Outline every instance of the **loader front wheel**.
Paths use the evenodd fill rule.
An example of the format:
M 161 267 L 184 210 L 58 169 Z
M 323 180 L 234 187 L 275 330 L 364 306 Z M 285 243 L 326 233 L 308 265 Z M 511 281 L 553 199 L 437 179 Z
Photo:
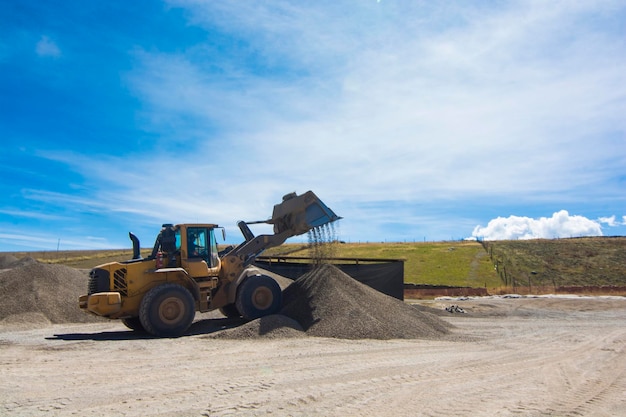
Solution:
M 251 320 L 268 315 L 277 313 L 280 309 L 282 305 L 282 294 L 279 284 L 273 279 L 264 275 L 247 277 L 240 285 L 237 292 L 236 305 L 237 309 L 245 319 Z
M 141 332 L 145 331 L 145 330 L 141 322 L 139 317 L 130 317 L 132 318 L 128 318 L 122 319 L 122 323 L 128 328 L 134 331 Z
M 228 304 L 218 309 L 225 317 L 230 318 L 237 318 L 241 317 L 241 315 L 235 304 Z
M 157 286 L 148 291 L 141 302 L 140 309 L 140 321 L 146 331 L 155 336 L 160 337 L 176 337 L 181 335 L 190 327 L 195 315 L 195 305 L 194 300 L 190 292 L 185 288 L 179 285 L 170 283 Z

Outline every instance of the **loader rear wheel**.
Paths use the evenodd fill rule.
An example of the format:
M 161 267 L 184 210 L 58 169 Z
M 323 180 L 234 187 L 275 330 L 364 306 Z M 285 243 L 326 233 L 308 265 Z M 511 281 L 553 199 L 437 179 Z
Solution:
M 144 332 L 145 330 L 141 322 L 139 317 L 130 317 L 132 318 L 128 318 L 122 319 L 122 323 L 128 328 L 135 331 L 140 332 Z
M 229 304 L 219 308 L 219 310 L 225 317 L 230 318 L 237 318 L 241 317 L 241 314 L 237 308 L 235 304 Z
M 245 319 L 252 320 L 264 316 L 277 313 L 280 309 L 282 305 L 282 294 L 279 284 L 273 279 L 264 275 L 247 277 L 240 285 L 237 292 L 236 305 L 237 309 Z
M 195 315 L 195 305 L 194 300 L 190 292 L 185 288 L 179 285 L 173 284 L 164 284 L 153 288 L 144 296 L 140 306 L 140 319 L 141 323 L 147 332 L 158 337 L 176 337 L 181 335 L 190 327 Z

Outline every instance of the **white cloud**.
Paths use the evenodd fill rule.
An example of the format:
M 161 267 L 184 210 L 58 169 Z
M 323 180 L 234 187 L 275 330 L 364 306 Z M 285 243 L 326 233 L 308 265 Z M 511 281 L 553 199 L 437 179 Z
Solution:
M 624 225 L 626 225 L 626 216 L 622 216 L 622 221 L 617 220 L 615 215 L 613 215 L 609 217 L 602 217 L 598 218 L 598 222 L 605 224 L 610 227 L 616 227 Z
M 602 217 L 598 218 L 598 222 L 605 224 L 606 224 L 610 227 L 616 226 L 619 225 L 619 222 L 616 222 L 616 217 L 617 216 L 613 215 L 609 217 Z
M 35 49 L 37 55 L 44 57 L 51 57 L 56 58 L 61 56 L 61 51 L 57 44 L 47 36 L 43 35 L 37 43 Z
M 553 213 L 552 217 L 542 217 L 538 219 L 516 216 L 509 216 L 508 218 L 500 217 L 490 220 L 486 227 L 476 226 L 471 236 L 479 239 L 490 240 L 509 240 L 546 238 L 544 239 L 590 236 L 603 236 L 602 228 L 599 222 L 577 215 L 571 215 L 565 210 Z

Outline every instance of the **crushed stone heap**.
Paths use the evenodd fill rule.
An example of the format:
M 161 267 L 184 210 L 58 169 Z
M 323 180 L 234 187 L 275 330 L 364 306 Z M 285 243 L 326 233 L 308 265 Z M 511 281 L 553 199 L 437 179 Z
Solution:
M 438 338 L 449 333 L 450 325 L 435 315 L 419 310 L 399 300 L 381 293 L 359 282 L 332 265 L 323 264 L 298 279 L 284 291 L 284 306 L 281 313 L 299 322 L 308 335 L 323 337 L 354 339 L 391 339 Z
M 14 255 L 6 254 L 0 254 L 0 269 L 11 268 L 18 260 L 19 259 L 13 256 Z
M 31 258 L 24 258 L 11 264 L 13 268 L 0 272 L 0 294 L 6 295 L 0 304 L 0 323 L 7 324 L 22 323 L 26 324 L 63 323 L 78 323 L 102 321 L 102 319 L 86 314 L 78 308 L 78 297 L 87 290 L 88 277 L 84 272 L 65 266 L 40 263 Z
M 418 309 L 394 298 L 381 293 L 359 282 L 332 265 L 322 264 L 293 282 L 283 291 L 284 306 L 278 315 L 269 316 L 252 321 L 235 328 L 216 333 L 214 337 L 236 339 L 255 338 L 259 337 L 270 338 L 287 335 L 287 337 L 312 336 L 346 339 L 388 339 L 441 338 L 448 334 L 451 325 L 433 314 Z
M 35 263 L 38 261 L 33 258 L 28 256 L 23 258 L 19 259 L 9 254 L 0 254 L 0 269 L 9 269 L 14 268 L 25 265 Z
M 258 338 L 267 339 L 279 339 L 301 337 L 305 337 L 304 329 L 298 322 L 284 315 L 278 314 L 273 314 L 249 322 L 237 327 L 217 332 L 209 336 L 220 339 L 254 339 Z

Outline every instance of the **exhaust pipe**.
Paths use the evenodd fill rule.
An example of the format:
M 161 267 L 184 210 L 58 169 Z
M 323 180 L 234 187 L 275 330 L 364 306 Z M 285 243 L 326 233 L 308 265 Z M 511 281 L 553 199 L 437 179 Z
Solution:
M 140 250 L 140 244 L 139 240 L 136 235 L 135 235 L 131 232 L 129 232 L 129 238 L 131 239 L 133 246 L 133 255 L 132 259 L 141 259 Z

